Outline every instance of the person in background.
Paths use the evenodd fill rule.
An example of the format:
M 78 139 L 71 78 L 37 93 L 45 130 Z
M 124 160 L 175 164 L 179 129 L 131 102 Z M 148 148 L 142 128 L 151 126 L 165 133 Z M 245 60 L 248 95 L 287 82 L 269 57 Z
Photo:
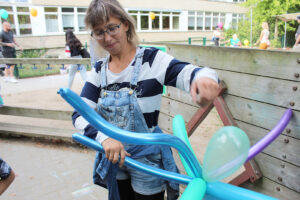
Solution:
M 230 43 L 230 47 L 241 47 L 242 45 L 239 39 L 238 38 L 237 34 L 233 34 L 231 39 L 224 42 L 227 43 L 229 42 Z
M 3 107 L 4 104 L 3 99 L 1 95 L 1 84 L 0 87 L 0 107 Z
M 216 30 L 213 31 L 213 35 L 212 39 L 214 42 L 215 46 L 219 46 L 220 44 L 219 45 L 221 37 L 221 31 L 220 33 L 221 28 L 220 30 L 219 26 L 216 26 Z
M 14 172 L 8 164 L 0 157 L 0 197 L 10 185 L 13 181 L 15 177 L 15 173 Z
M 260 49 L 266 49 L 270 46 L 269 35 L 270 34 L 269 31 L 269 27 L 267 22 L 263 22 L 262 25 L 263 30 L 261 32 L 259 40 L 253 45 L 258 45 L 256 44 L 260 43 L 259 48 Z
M 300 15 L 296 17 L 296 19 L 299 25 L 298 26 L 295 36 L 295 43 L 293 47 L 293 51 L 294 50 L 300 51 Z
M 163 90 L 163 85 L 173 86 L 191 93 L 192 99 L 203 108 L 213 101 L 219 91 L 218 77 L 215 71 L 207 67 L 199 67 L 189 63 L 180 61 L 168 54 L 156 48 L 145 48 L 138 45 L 138 40 L 134 25 L 134 20 L 124 9 L 117 0 L 92 0 L 88 8 L 85 19 L 85 24 L 91 31 L 92 38 L 105 50 L 110 54 L 106 57 L 98 60 L 93 68 L 89 77 L 83 88 L 80 96 L 86 102 L 111 124 L 135 134 L 144 133 L 162 133 L 158 125 L 158 119 Z M 128 156 L 142 163 L 174 172 L 178 172 L 170 147 L 163 145 L 138 145 L 123 143 L 107 136 L 90 125 L 76 110 L 72 116 L 73 123 L 76 128 L 84 132 L 84 135 L 98 141 L 104 148 L 105 154 L 98 152 L 96 156 L 94 168 L 94 183 L 109 189 L 109 199 L 134 200 L 163 200 L 165 191 L 167 191 L 168 199 L 177 199 L 179 194 L 179 188 L 178 184 L 166 181 L 139 171 L 123 166 L 125 157 Z
M 18 46 L 22 51 L 22 48 L 16 41 L 13 35 L 13 32 L 12 32 L 10 23 L 6 21 L 4 21 L 2 25 L 3 26 L 3 30 L 1 33 L 0 39 L 0 43 L 3 47 L 3 51 L 2 53 L 5 59 L 6 58 L 16 58 L 16 53 L 15 46 Z M 14 64 L 8 64 L 6 65 L 5 74 L 5 81 L 8 82 L 17 83 L 17 81 L 14 76 L 13 74 L 14 72 Z
M 65 52 L 67 57 L 76 58 L 82 58 L 81 53 L 81 49 L 83 48 L 82 44 L 79 40 L 74 34 L 72 30 L 68 30 L 65 35 L 66 37 L 66 47 Z M 86 80 L 86 69 L 85 65 L 81 64 L 82 65 L 76 64 L 71 64 L 69 68 L 69 71 L 68 88 L 72 89 L 71 88 L 77 71 L 78 69 L 80 73 L 83 81 L 85 82 Z

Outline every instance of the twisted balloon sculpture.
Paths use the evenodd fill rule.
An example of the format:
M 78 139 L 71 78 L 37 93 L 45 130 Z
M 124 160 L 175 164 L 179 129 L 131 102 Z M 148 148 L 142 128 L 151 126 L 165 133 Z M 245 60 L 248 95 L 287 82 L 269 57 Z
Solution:
M 95 111 L 90 107 L 75 93 L 68 89 L 61 89 L 57 92 L 72 106 L 94 127 L 108 136 L 115 139 L 129 143 L 136 144 L 156 144 L 169 145 L 175 148 L 179 151 L 181 158 L 188 175 L 184 175 L 152 167 L 134 160 L 129 157 L 125 157 L 125 165 L 163 179 L 176 182 L 182 184 L 188 185 L 180 199 L 201 199 L 205 196 L 206 199 L 215 199 L 248 200 L 252 199 L 271 200 L 274 198 L 245 189 L 217 181 L 231 174 L 247 160 L 252 158 L 261 151 L 277 137 L 287 125 L 292 115 L 292 110 L 288 109 L 276 127 L 260 141 L 250 149 L 249 154 L 247 147 L 249 144 L 243 131 L 235 127 L 227 127 L 223 130 L 218 131 L 213 137 L 211 141 L 216 141 L 216 143 L 209 144 L 204 158 L 203 173 L 200 165 L 195 156 L 189 143 L 182 116 L 176 116 L 173 121 L 173 127 L 174 133 L 177 137 L 165 134 L 154 133 L 152 134 L 146 133 L 132 134 L 128 131 L 120 129 L 108 123 Z M 219 142 L 230 141 L 227 145 L 229 149 L 233 154 L 242 149 L 242 153 L 238 153 L 236 157 L 232 156 L 226 157 L 226 159 L 219 163 L 211 162 L 210 157 L 216 156 L 216 152 L 208 149 L 210 145 L 213 149 Z M 105 152 L 100 143 L 80 134 L 74 133 L 73 139 L 85 145 L 98 151 Z M 231 142 L 233 139 L 236 142 L 233 146 Z M 206 156 L 209 164 L 205 165 Z M 203 174 L 205 179 L 203 181 Z

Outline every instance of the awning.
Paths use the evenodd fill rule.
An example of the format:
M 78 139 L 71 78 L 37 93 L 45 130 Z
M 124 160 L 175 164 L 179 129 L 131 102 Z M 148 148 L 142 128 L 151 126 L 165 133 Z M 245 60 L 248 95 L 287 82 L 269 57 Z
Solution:
M 298 17 L 300 14 L 300 12 L 296 13 L 285 14 L 277 15 L 273 16 L 277 18 L 275 19 L 279 19 L 285 22 L 285 27 L 284 40 L 284 50 L 286 46 L 286 28 L 287 24 L 286 24 L 288 21 L 292 21 L 297 19 L 297 15 Z M 276 28 L 277 30 L 277 27 Z
M 283 21 L 287 22 L 289 21 L 296 20 L 296 17 L 300 15 L 300 12 L 296 13 L 294 13 L 286 14 L 276 15 L 275 17 Z

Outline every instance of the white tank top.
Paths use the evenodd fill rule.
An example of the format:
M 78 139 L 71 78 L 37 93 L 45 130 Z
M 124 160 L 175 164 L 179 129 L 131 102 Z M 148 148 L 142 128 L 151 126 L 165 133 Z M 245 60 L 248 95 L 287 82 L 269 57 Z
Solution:
M 269 31 L 266 29 L 264 29 L 263 32 L 263 36 L 261 42 L 262 43 L 270 44 L 269 43 Z

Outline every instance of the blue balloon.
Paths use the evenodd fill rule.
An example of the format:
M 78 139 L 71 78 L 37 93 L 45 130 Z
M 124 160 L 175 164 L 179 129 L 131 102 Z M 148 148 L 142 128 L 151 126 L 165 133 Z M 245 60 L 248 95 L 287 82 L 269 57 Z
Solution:
M 117 140 L 133 144 L 146 145 L 153 144 L 157 144 L 168 145 L 173 147 L 177 149 L 182 155 L 188 164 L 193 173 L 195 177 L 202 177 L 202 171 L 200 166 L 197 160 L 187 145 L 180 139 L 174 136 L 166 134 L 155 133 L 153 134 L 149 133 L 145 133 L 133 134 L 129 131 L 124 130 L 117 127 L 109 123 L 104 119 L 94 110 L 89 106 L 75 93 L 67 88 L 59 89 L 58 93 L 71 105 L 94 127 L 108 136 Z
M 192 178 L 188 176 L 172 172 L 149 166 L 130 158 L 131 157 L 125 157 L 125 159 L 124 164 L 127 166 L 132 168 L 152 175 L 161 178 L 165 180 L 173 181 L 178 183 L 187 185 L 188 184 L 192 181 Z M 101 144 L 98 142 L 89 138 L 78 133 L 74 133 L 72 136 L 73 139 L 78 142 L 95 150 L 104 153 L 104 150 Z
M 160 144 L 173 146 L 175 148 L 183 155 L 194 176 L 193 177 L 201 176 L 201 169 L 197 161 L 190 150 L 184 142 L 178 138 L 174 139 L 176 137 L 166 137 L 165 134 L 131 134 L 130 132 L 120 129 L 109 124 L 102 118 L 91 108 L 75 93 L 68 89 L 60 89 L 58 93 L 68 102 L 88 121 L 96 128 L 111 137 L 111 134 L 115 139 L 135 144 Z M 261 200 L 274 200 L 274 198 L 238 187 L 232 185 L 219 182 L 206 182 L 206 191 L 209 196 L 216 199 L 247 200 L 252 200 L 256 199 Z M 127 166 L 161 178 L 167 180 L 187 185 L 194 180 L 192 177 L 187 176 L 152 167 L 136 161 L 126 156 L 124 164 Z M 98 151 L 104 152 L 101 144 L 85 136 L 78 134 L 73 134 L 73 139 Z M 193 184 L 199 184 L 200 179 Z M 200 173 L 196 173 L 194 172 L 200 169 Z

